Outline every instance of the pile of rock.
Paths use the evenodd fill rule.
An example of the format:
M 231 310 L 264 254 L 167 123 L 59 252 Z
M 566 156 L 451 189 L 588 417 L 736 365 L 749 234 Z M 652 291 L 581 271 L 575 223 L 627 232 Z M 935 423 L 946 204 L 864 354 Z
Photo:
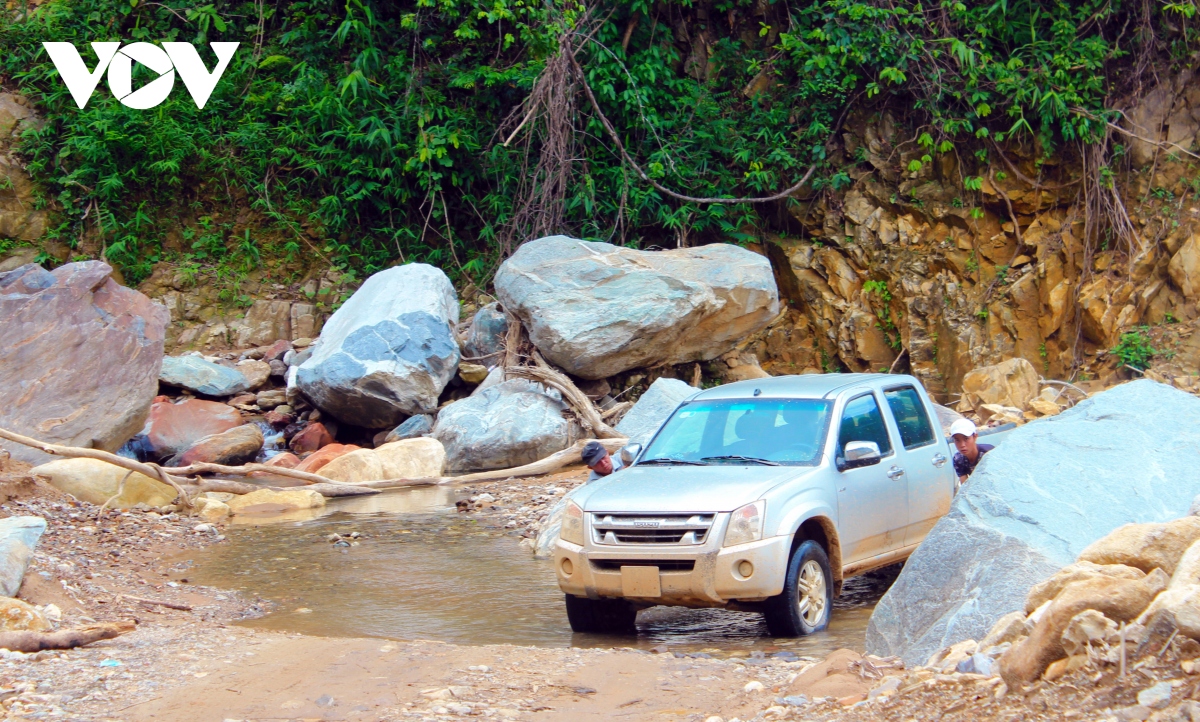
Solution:
M 45 440 L 116 450 L 165 465 L 269 463 L 351 482 L 506 468 L 532 463 L 571 446 L 583 433 L 575 411 L 558 391 L 525 379 L 507 378 L 503 365 L 539 354 L 572 375 L 572 382 L 616 424 L 631 404 L 617 404 L 609 378 L 632 370 L 728 357 L 720 365 L 755 370 L 733 347 L 776 317 L 780 304 L 769 260 L 747 250 L 723 244 L 671 251 L 645 252 L 557 236 L 529 242 L 501 266 L 495 282 L 499 301 L 480 307 L 466 323 L 459 323 L 460 302 L 447 275 L 422 263 L 393 267 L 369 277 L 327 320 L 318 339 L 290 339 L 292 304 L 267 300 L 256 302 L 239 327 L 238 343 L 259 345 L 228 352 L 161 355 L 167 311 L 138 292 L 117 286 L 104 263 L 68 264 L 51 273 L 32 264 L 1 275 L 0 327 L 8 338 L 32 340 L 0 349 L 0 364 L 19 373 L 0 383 L 0 425 Z M 81 460 L 51 462 L 38 469 L 63 488 L 99 503 L 164 505 L 172 490 L 153 479 L 125 473 Z M 645 373 L 624 377 L 622 393 L 647 391 L 620 431 L 644 439 L 692 387 L 668 378 L 644 385 Z M 46 399 L 35 392 L 46 369 L 61 371 Z M 36 463 L 49 460 L 21 446 L 12 451 Z
M 1035 419 L 1057 415 L 1087 394 L 1069 385 L 1042 381 L 1033 365 L 1025 359 L 1017 357 L 998 364 L 976 368 L 963 377 L 962 394 L 956 409 L 961 413 L 974 415 L 978 421 L 993 424 L 1015 423 L 1019 425 Z

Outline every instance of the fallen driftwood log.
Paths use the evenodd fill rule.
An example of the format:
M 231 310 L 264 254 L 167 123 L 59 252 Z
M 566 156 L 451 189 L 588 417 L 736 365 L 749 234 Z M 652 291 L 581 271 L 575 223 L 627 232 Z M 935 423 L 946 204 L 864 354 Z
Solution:
M 26 653 L 32 653 L 45 650 L 68 649 L 87 645 L 102 640 L 111 639 L 136 629 L 135 623 L 131 621 L 98 624 L 80 628 L 50 632 L 20 631 L 0 632 L 0 648 Z
M 184 611 L 192 611 L 193 607 L 186 605 L 163 601 L 155 600 L 124 594 L 122 596 L 123 598 L 149 606 L 159 606 L 175 610 Z
M 178 493 L 185 506 L 192 507 L 191 500 L 183 485 L 188 482 L 188 476 L 203 472 L 245 476 L 251 476 L 256 473 L 268 473 L 300 479 L 310 484 L 345 485 L 345 483 L 316 475 L 289 469 L 258 464 L 251 464 L 238 467 L 204 463 L 170 469 L 151 463 L 146 463 L 101 450 L 50 444 L 0 428 L 0 438 L 34 448 L 48 454 L 70 458 L 90 458 L 100 460 L 163 482 L 173 487 Z M 222 491 L 209 481 L 201 481 L 198 485 L 202 491 Z
M 229 466 L 204 462 L 182 467 L 165 467 L 173 474 L 181 476 L 191 476 L 204 473 L 246 476 L 255 476 L 256 474 L 273 475 L 298 479 L 309 484 L 324 483 L 338 484 L 343 483 L 319 475 L 288 468 L 255 463 L 251 463 L 238 466 Z
M 354 485 L 377 489 L 387 489 L 420 486 L 468 484 L 510 478 L 545 475 L 572 465 L 580 464 L 582 448 L 592 439 L 584 439 L 563 450 L 536 462 L 518 467 L 486 471 L 451 477 L 430 477 L 407 479 L 395 479 L 361 482 Z M 629 439 L 622 437 L 597 440 L 612 454 L 625 445 Z
M 304 486 L 290 487 L 272 485 L 254 484 L 224 479 L 200 479 L 198 484 L 184 484 L 182 488 L 190 494 L 194 494 L 202 492 L 221 492 L 241 495 L 264 489 L 275 491 L 286 491 L 290 489 L 305 489 L 315 491 L 328 498 L 370 495 L 379 493 L 378 490 L 341 482 L 331 483 L 317 483 Z
M 355 483 L 341 482 L 302 472 L 256 464 L 238 467 L 204 463 L 171 469 L 174 474 L 208 472 L 249 476 L 256 472 L 293 476 L 308 481 L 308 477 L 321 481 L 304 486 L 328 497 L 353 496 L 372 494 L 379 490 L 417 486 L 468 484 L 499 479 L 549 474 L 571 465 L 580 463 L 580 453 L 589 439 L 577 442 L 568 448 L 536 462 L 518 467 L 481 472 L 453 477 L 432 477 L 409 479 L 390 479 Z M 265 488 L 280 491 L 287 488 L 251 484 L 221 479 L 191 479 L 181 475 L 177 477 L 156 464 L 148 464 L 100 450 L 49 444 L 0 428 L 0 438 L 36 448 L 46 453 L 69 458 L 94 458 L 161 480 L 175 488 L 187 506 L 192 506 L 189 493 L 209 491 L 243 494 Z M 614 453 L 627 443 L 625 436 L 598 439 L 610 453 Z M 617 433 L 601 420 L 590 403 L 585 408 L 591 408 L 599 425 L 609 433 Z M 538 380 L 554 379 L 550 374 L 535 374 Z M 567 379 L 571 389 L 585 400 L 587 399 Z M 522 371 L 544 371 L 523 366 Z
M 551 367 L 535 349 L 532 356 L 537 366 L 517 366 L 504 368 L 506 378 L 524 378 L 558 390 L 564 400 L 578 415 L 585 432 L 589 432 L 602 439 L 625 439 L 624 435 L 609 425 L 584 393 L 564 374 Z

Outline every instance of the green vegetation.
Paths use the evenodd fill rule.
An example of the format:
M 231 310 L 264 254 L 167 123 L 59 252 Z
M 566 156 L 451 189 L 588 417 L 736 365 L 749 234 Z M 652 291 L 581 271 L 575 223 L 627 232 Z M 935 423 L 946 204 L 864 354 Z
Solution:
M 1119 344 L 1110 351 L 1120 360 L 1122 365 L 1142 371 L 1149 367 L 1151 358 L 1159 352 L 1151 346 L 1144 326 L 1136 330 L 1122 334 Z
M 897 166 L 925 174 L 941 154 L 958 154 L 961 190 L 976 194 L 989 165 L 990 140 L 1033 139 L 1043 154 L 1076 142 L 1108 145 L 1105 98 L 1138 80 L 1137 56 L 1185 59 L 1197 42 L 1193 1 L 1163 5 L 1114 0 L 940 2 L 928 6 L 841 0 L 795 4 L 741 0 L 622 0 L 587 9 L 569 0 L 397 0 L 290 0 L 273 4 L 220 0 L 199 7 L 177 0 L 49 0 L 24 16 L 17 2 L 0 17 L 0 81 L 27 94 L 48 118 L 43 129 L 26 133 L 19 149 L 59 217 L 52 235 L 75 247 L 85 232 L 100 232 L 107 256 L 136 282 L 162 257 L 167 230 L 185 221 L 193 235 L 176 262 L 253 269 L 265 255 L 327 261 L 365 274 L 400 260 L 435 262 L 460 281 L 486 282 L 499 260 L 532 233 L 551 229 L 626 244 L 674 246 L 714 240 L 746 242 L 757 238 L 775 216 L 762 205 L 695 202 L 655 189 L 623 162 L 563 52 L 572 49 L 598 102 L 629 152 L 656 183 L 686 196 L 733 198 L 776 194 L 816 167 L 809 185 L 818 192 L 845 188 L 865 153 L 845 154 L 828 142 L 848 108 L 868 116 L 890 106 L 918 133 L 917 143 L 896 136 Z M 209 67 L 216 61 L 206 42 L 236 40 L 243 44 L 204 110 L 198 110 L 179 82 L 168 102 L 150 111 L 128 110 L 100 86 L 85 110 L 77 109 L 39 43 L 72 41 L 93 68 L 90 41 L 195 42 Z M 249 205 L 262 232 L 235 228 L 230 209 Z

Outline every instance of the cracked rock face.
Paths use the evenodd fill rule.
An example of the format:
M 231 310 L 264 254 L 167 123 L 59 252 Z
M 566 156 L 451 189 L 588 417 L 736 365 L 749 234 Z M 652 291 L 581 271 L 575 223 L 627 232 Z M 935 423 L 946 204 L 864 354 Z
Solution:
M 440 269 L 424 264 L 411 264 L 388 269 L 371 276 L 327 322 L 315 353 L 297 369 L 298 388 L 322 410 L 346 422 L 370 428 L 392 428 L 408 416 L 435 411 L 439 395 L 456 372 L 461 352 L 451 330 L 459 317 L 459 305 L 452 283 Z
M 984 458 L 951 507 L 906 564 L 901 575 L 873 611 L 865 642 L 872 655 L 901 655 L 907 664 L 922 664 L 937 650 L 968 639 L 982 639 L 999 619 L 1010 612 L 1023 610 L 1028 589 L 1076 560 L 1085 547 L 1123 524 L 1167 521 L 1185 515 L 1200 486 L 1196 449 L 1200 448 L 1200 398 L 1145 379 L 1112 388 L 1059 415 L 1042 419 L 1014 430 Z
M 549 361 L 583 379 L 601 379 L 635 368 L 713 359 L 732 349 L 739 340 L 766 327 L 779 313 L 779 295 L 769 260 L 732 244 L 713 244 L 695 248 L 648 252 L 554 235 L 526 243 L 500 267 L 494 282 L 502 306 L 522 320 L 532 342 Z
M 52 443 L 114 451 L 142 428 L 158 388 L 158 378 L 163 358 L 163 336 L 168 317 L 166 309 L 138 292 L 121 286 L 111 279 L 112 268 L 99 260 L 66 264 L 51 272 L 30 263 L 0 276 L 0 427 Z M 15 458 L 38 465 L 52 458 L 22 445 L 4 443 Z

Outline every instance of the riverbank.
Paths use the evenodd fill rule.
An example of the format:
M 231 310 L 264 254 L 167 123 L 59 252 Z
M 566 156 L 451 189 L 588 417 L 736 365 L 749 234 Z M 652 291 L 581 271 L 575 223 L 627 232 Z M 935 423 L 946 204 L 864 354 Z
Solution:
M 1189 720 L 1200 683 L 1194 675 L 1200 645 L 1177 641 L 1158 653 L 1131 662 L 1125 679 L 1112 667 L 1083 669 L 1013 692 L 995 678 L 928 670 L 883 669 L 896 681 L 880 680 L 870 666 L 856 666 L 842 695 L 813 684 L 821 659 L 784 652 L 724 650 L 729 656 L 661 647 L 651 649 L 449 644 L 434 640 L 397 641 L 378 637 L 335 637 L 268 630 L 236 624 L 276 609 L 267 601 L 195 581 L 196 561 L 224 550 L 226 531 L 183 517 L 136 511 L 97 514 L 96 506 L 77 502 L 22 473 L 0 475 L 2 514 L 37 514 L 49 522 L 21 591 L 21 598 L 61 614 L 60 628 L 100 621 L 136 620 L 135 632 L 75 650 L 21 654 L 0 651 L 0 705 L 7 719 L 64 719 L 88 721 L 367 720 L 529 719 L 732 720 L 906 720 L 1116 719 Z M 557 497 L 587 476 L 570 470 L 555 476 L 497 482 L 454 492 L 458 500 L 474 498 L 469 515 L 517 545 Z M 1139 694 L 1164 681 L 1172 691 L 1168 708 L 1158 710 L 1138 704 Z M 870 688 L 887 691 L 862 701 Z
M 629 719 L 660 719 L 664 717 L 755 716 L 812 659 L 752 653 L 726 660 L 662 650 L 541 648 L 504 645 L 471 646 L 422 641 L 306 636 L 234 625 L 270 610 L 270 602 L 194 582 L 192 561 L 226 542 L 222 529 L 184 517 L 137 511 L 98 513 L 96 506 L 78 502 L 16 469 L 0 478 L 4 515 L 35 514 L 48 520 L 48 530 L 37 549 L 20 595 L 27 602 L 60 611 L 62 629 L 96 621 L 135 620 L 136 631 L 82 648 L 33 654 L 0 652 L 0 706 L 11 719 L 134 720 L 317 719 L 373 720 L 466 717 L 545 720 L 619 716 Z M 498 483 L 462 491 L 465 496 L 494 495 L 496 501 L 474 511 L 482 525 L 504 530 L 516 545 L 557 489 L 586 477 L 570 472 L 552 477 Z

